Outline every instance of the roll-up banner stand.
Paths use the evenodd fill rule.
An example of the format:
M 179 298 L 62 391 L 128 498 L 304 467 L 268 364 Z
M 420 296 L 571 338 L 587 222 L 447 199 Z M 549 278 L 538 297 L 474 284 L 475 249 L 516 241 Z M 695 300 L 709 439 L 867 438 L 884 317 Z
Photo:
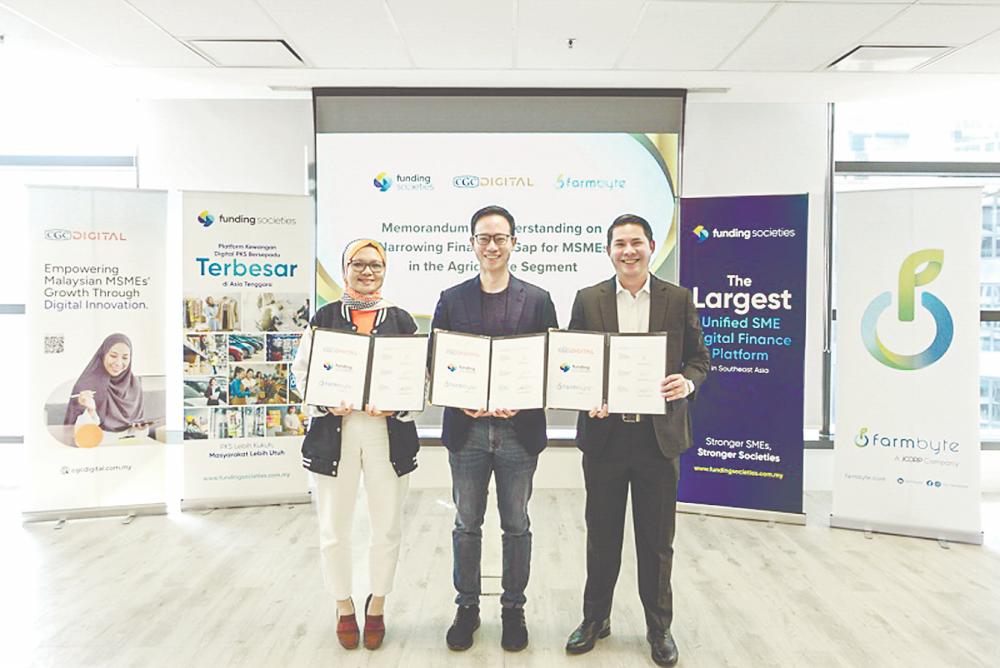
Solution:
M 711 373 L 692 403 L 693 445 L 682 457 L 678 498 L 681 511 L 803 524 L 803 414 L 808 195 L 796 195 L 684 198 L 681 207 L 680 283 L 692 291 L 711 359 Z
M 301 440 L 309 424 L 301 409 L 301 393 L 290 370 L 303 329 L 309 325 L 314 275 L 314 220 L 311 198 L 299 196 L 229 193 L 183 192 L 180 207 L 183 253 L 183 341 L 174 350 L 183 367 L 177 374 L 183 383 L 183 407 L 174 418 L 182 425 L 184 454 L 183 508 L 241 506 L 308 501 L 308 481 L 301 463 Z
M 981 189 L 961 187 L 850 192 L 837 195 L 836 354 L 836 408 L 832 526 L 971 543 L 982 543 L 980 510 L 979 371 L 979 313 Z
M 29 187 L 30 290 L 27 310 L 29 333 L 28 427 L 25 441 L 26 461 L 23 508 L 25 521 L 118 515 L 165 513 L 166 426 L 164 313 L 167 194 L 153 191 L 52 187 Z

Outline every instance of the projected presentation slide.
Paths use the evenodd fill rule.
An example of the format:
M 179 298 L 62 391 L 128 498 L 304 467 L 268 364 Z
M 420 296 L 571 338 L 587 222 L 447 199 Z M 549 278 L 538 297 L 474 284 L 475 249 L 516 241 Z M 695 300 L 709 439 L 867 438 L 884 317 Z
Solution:
M 659 277 L 675 277 L 677 134 L 581 133 L 331 133 L 317 135 L 318 268 L 317 287 L 319 305 L 339 298 L 343 288 L 341 251 L 353 238 L 370 237 L 384 243 L 389 257 L 383 296 L 415 315 L 422 329 L 426 329 L 441 290 L 478 274 L 478 267 L 470 241 L 469 217 L 479 208 L 495 204 L 507 208 L 515 217 L 517 244 L 511 255 L 510 268 L 515 275 L 550 291 L 562 324 L 567 325 L 575 291 L 614 275 L 606 251 L 606 228 L 620 213 L 640 214 L 652 224 L 656 246 L 651 267 Z

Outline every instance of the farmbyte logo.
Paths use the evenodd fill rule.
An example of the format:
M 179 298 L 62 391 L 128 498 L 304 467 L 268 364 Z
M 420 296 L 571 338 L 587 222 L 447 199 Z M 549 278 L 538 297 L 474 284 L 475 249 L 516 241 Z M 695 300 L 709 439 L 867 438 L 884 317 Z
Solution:
M 702 225 L 697 225 L 692 231 L 696 238 L 699 244 L 703 243 L 710 237 L 710 232 Z
M 921 296 L 921 304 L 933 317 L 936 330 L 933 340 L 923 352 L 910 355 L 896 353 L 885 347 L 878 334 L 878 322 L 881 315 L 890 305 L 892 296 L 889 290 L 878 295 L 865 309 L 861 322 L 861 338 L 868 352 L 878 361 L 884 365 L 897 370 L 916 370 L 929 366 L 941 358 L 950 347 L 953 337 L 953 320 L 948 309 L 940 299 L 928 291 L 924 291 Z M 898 302 L 897 317 L 900 322 L 910 322 L 914 320 L 916 288 L 931 283 L 941 272 L 943 265 L 943 249 L 925 249 L 913 253 L 904 260 L 898 273 Z M 918 267 L 926 264 L 922 271 L 917 271 Z
M 203 210 L 197 217 L 198 222 L 204 227 L 208 227 L 212 225 L 215 221 L 215 217 L 210 213 L 206 210 Z
M 861 427 L 853 439 L 854 444 L 859 448 L 866 448 L 870 446 L 874 449 L 879 448 L 902 450 L 917 450 L 937 456 L 958 453 L 960 449 L 960 444 L 947 438 L 933 439 L 909 435 L 902 436 L 875 432 L 869 435 L 869 427 Z M 903 459 L 912 463 L 921 463 L 922 459 L 915 457 L 908 457 Z

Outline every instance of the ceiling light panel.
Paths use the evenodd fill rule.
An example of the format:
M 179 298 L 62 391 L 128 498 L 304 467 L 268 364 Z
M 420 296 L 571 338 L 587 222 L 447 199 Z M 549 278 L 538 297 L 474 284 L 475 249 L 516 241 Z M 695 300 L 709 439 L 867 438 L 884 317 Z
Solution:
M 713 70 L 759 23 L 773 7 L 774 3 L 747 2 L 743 3 L 689 2 L 653 2 L 648 4 L 641 23 L 630 47 L 622 59 L 620 67 L 624 69 L 663 70 Z
M 189 43 L 221 67 L 256 67 L 287 68 L 302 67 L 303 63 L 292 53 L 284 42 L 277 40 L 191 40 Z
M 254 0 L 126 0 L 133 6 L 172 35 L 188 38 L 211 38 L 215 39 L 240 38 L 282 38 L 276 25 Z
M 509 0 L 388 0 L 388 4 L 416 66 L 422 68 L 457 69 L 507 69 L 513 66 L 513 3 Z
M 609 69 L 615 66 L 632 33 L 645 0 L 619 0 L 615 3 L 598 0 L 519 0 L 518 5 L 516 40 L 517 67 L 540 69 Z M 572 50 L 567 45 L 567 38 L 575 38 Z
M 832 61 L 855 46 L 868 34 L 904 9 L 903 5 L 887 4 L 804 3 L 800 4 L 782 4 L 722 66 L 721 70 L 806 72 L 826 66 Z
M 258 0 L 263 8 L 278 22 L 289 42 L 310 66 L 319 68 L 384 69 L 398 69 L 412 67 L 403 42 L 397 33 L 388 10 L 383 2 L 360 2 L 349 0 Z
M 169 35 L 129 5 L 119 0 L 75 0 L 69 3 L 62 0 L 2 0 L 6 7 L 112 64 L 124 66 L 149 67 L 211 67 L 210 63 Z

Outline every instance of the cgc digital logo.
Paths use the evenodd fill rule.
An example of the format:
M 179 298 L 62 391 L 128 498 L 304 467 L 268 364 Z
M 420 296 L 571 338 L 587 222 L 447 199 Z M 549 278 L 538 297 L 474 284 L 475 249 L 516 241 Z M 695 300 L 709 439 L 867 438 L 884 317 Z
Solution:
M 942 357 L 949 348 L 953 338 L 953 321 L 949 310 L 941 300 L 929 291 L 921 293 L 921 305 L 932 315 L 935 325 L 935 336 L 931 343 L 921 352 L 909 355 L 896 353 L 888 348 L 881 340 L 878 333 L 878 321 L 883 312 L 890 306 L 892 295 L 890 291 L 885 291 L 876 296 L 866 309 L 861 319 L 861 337 L 865 347 L 875 360 L 888 367 L 905 371 L 918 370 L 933 364 Z M 899 322 L 910 322 L 914 321 L 916 288 L 930 283 L 938 277 L 943 267 L 943 249 L 924 249 L 913 253 L 904 259 L 898 274 L 898 301 L 897 318 Z M 916 270 L 924 264 L 922 271 Z
M 379 172 L 373 180 L 374 187 L 381 192 L 386 192 L 392 187 L 392 181 L 388 176 L 386 172 Z
M 697 239 L 697 243 L 701 244 L 708 240 L 710 235 L 709 231 L 702 225 L 698 225 L 691 231 Z
M 206 210 L 204 210 L 198 214 L 197 219 L 202 226 L 206 228 L 212 225 L 215 221 L 215 217 L 210 213 Z
M 120 231 L 92 230 L 45 229 L 43 235 L 45 240 L 54 241 L 127 241 L 127 237 L 125 233 Z
M 486 188 L 490 187 L 511 188 L 534 188 L 535 184 L 530 176 L 491 176 L 462 175 L 453 177 L 453 186 L 457 188 Z

